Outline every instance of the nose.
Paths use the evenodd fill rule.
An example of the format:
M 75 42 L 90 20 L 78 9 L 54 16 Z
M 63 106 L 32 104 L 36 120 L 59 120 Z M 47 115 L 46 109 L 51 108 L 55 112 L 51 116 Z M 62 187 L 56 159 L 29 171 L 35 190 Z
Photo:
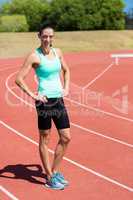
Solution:
M 50 37 L 47 37 L 47 41 L 50 42 Z

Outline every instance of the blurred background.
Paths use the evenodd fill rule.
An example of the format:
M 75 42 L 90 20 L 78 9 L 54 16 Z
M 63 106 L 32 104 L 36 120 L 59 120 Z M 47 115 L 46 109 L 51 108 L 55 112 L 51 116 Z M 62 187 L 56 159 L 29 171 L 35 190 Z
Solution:
M 0 0 L 0 31 L 36 31 L 41 23 L 49 24 L 49 23 L 53 25 L 55 29 L 60 31 L 83 30 L 104 30 L 102 29 L 111 30 L 132 29 L 133 27 L 133 0 L 116 0 L 118 1 L 110 0 L 81 0 L 83 1 L 75 0 L 20 0 L 22 1 L 16 0 Z M 17 27 L 15 27 L 15 22 L 18 22 Z M 4 24 L 8 22 L 8 27 Z M 14 23 L 14 27 L 12 24 L 10 23 Z
M 65 52 L 97 51 L 128 50 L 133 48 L 133 0 L 64 0 L 0 0 L 0 58 L 11 57 L 20 57 L 24 56 L 38 45 L 38 40 L 36 32 L 39 30 L 40 24 L 49 25 L 53 27 L 56 32 L 56 36 L 55 45 L 62 49 Z

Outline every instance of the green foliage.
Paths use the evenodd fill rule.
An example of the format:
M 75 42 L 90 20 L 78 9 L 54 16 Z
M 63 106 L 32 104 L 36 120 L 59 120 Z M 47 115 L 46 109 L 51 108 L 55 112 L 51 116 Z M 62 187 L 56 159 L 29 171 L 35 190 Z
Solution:
M 8 15 L 4 15 L 6 16 L 1 16 L 0 19 L 0 31 L 3 32 L 24 32 L 28 31 L 28 27 L 29 29 L 25 16 L 23 15 L 14 15 L 10 16 Z
M 124 29 L 125 27 L 125 18 L 123 10 L 124 6 L 123 0 L 113 0 L 107 1 L 109 0 L 103 0 L 102 8 L 101 9 L 101 13 L 103 17 L 102 28 L 106 29 L 110 29 L 115 30 Z
M 53 0 L 51 4 L 51 11 L 49 17 L 49 21 L 51 21 L 54 25 L 57 30 L 79 30 L 80 28 L 80 24 L 81 20 L 85 13 L 84 11 L 84 7 L 80 0 Z
M 125 18 L 123 10 L 125 5 L 124 2 L 124 0 L 88 0 L 82 0 L 82 1 L 84 5 L 86 14 L 85 19 L 85 23 L 82 23 L 82 27 L 86 29 L 105 29 L 120 30 L 125 28 Z M 86 6 L 87 5 L 89 6 Z
M 59 0 L 52 0 L 51 5 L 51 9 L 49 17 L 49 21 L 53 23 L 57 30 L 87 30 L 108 29 L 124 29 L 125 25 L 125 20 L 123 11 L 124 5 L 123 0 L 81 0 L 63 0 L 65 1 Z
M 6 3 L 2 8 L 2 13 L 11 14 L 24 14 L 26 16 L 27 22 L 28 22 L 30 31 L 34 31 L 38 29 L 38 28 L 42 22 L 44 18 L 44 16 L 47 16 L 49 12 L 49 5 L 47 1 L 43 0 L 21 0 L 23 1 L 17 0 L 12 0 L 12 2 L 10 3 Z
M 0 15 L 4 14 L 5 16 L 7 13 L 7 16 L 10 12 L 10 3 L 4 3 L 0 9 Z
M 38 30 L 38 27 L 39 29 L 41 22 L 42 24 L 45 19 L 46 21 L 46 18 L 49 12 L 49 8 L 48 4 L 42 3 L 41 4 L 40 0 L 33 0 L 31 1 L 27 0 L 25 11 L 25 14 L 27 18 L 28 23 L 30 27 L 30 31 Z
M 124 0 L 50 0 L 21 0 L 23 1 L 17 0 L 12 0 L 11 2 L 3 5 L 1 12 L 3 14 L 20 14 L 25 15 L 29 26 L 30 31 L 37 31 L 40 26 L 40 24 L 51 25 L 57 30 L 65 31 L 72 30 L 90 30 L 109 29 L 116 30 L 125 28 L 125 18 L 123 10 L 124 6 Z

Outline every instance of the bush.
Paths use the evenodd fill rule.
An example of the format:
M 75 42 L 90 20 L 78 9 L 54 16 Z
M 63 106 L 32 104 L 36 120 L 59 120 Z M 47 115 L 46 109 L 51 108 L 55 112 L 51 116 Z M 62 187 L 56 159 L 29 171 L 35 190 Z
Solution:
M 102 24 L 102 28 L 108 30 L 121 30 L 125 28 L 125 16 L 123 11 L 124 7 L 124 5 L 123 0 L 116 0 L 118 1 L 113 0 L 107 1 L 109 0 L 104 0 L 103 5 L 102 3 L 101 14 L 103 18 Z
M 82 19 L 85 14 L 84 6 L 83 5 L 81 1 L 82 0 L 52 0 L 51 3 L 51 8 L 49 16 L 49 21 L 54 25 L 56 30 L 63 31 L 70 30 L 68 31 L 79 30 L 80 28 L 80 23 Z
M 28 31 L 29 28 L 27 23 L 26 18 L 24 15 L 14 15 L 10 16 L 8 15 L 4 15 L 6 16 L 1 16 L 0 19 L 0 31 L 3 32 L 24 32 Z
M 2 6 L 1 13 L 7 15 L 7 14 L 11 15 L 14 14 L 18 14 L 25 15 L 26 17 L 27 22 L 29 26 L 29 30 L 32 31 L 38 30 L 38 29 L 40 25 L 47 17 L 49 13 L 49 2 L 48 4 L 47 0 L 21 0 L 23 1 L 17 0 L 13 0 L 10 2 L 6 3 Z
M 8 3 L 4 4 L 1 9 L 1 15 L 13 15 L 17 14 L 21 15 L 25 15 L 30 31 L 37 31 L 41 24 L 49 25 L 50 24 L 57 30 L 62 31 L 85 30 L 90 30 L 109 29 L 116 30 L 125 28 L 125 16 L 123 11 L 124 7 L 124 0 L 21 0 L 23 1 L 17 0 L 13 0 Z
M 52 0 L 51 3 L 51 9 L 49 17 L 49 21 L 55 26 L 56 30 L 60 30 L 64 31 L 69 30 L 89 30 L 108 29 L 114 29 L 112 30 L 124 29 L 125 25 L 124 26 L 125 22 L 123 11 L 124 5 L 123 0 L 72 0 Z

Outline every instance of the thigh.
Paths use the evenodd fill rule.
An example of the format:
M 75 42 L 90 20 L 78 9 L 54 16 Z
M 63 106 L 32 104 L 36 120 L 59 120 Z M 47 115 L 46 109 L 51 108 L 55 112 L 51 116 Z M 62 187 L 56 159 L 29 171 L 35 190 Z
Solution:
M 41 130 L 46 130 L 51 129 L 51 118 L 50 111 L 49 113 L 50 108 L 47 104 L 40 101 L 36 101 L 35 103 L 37 112 L 38 120 L 38 129 Z
M 68 114 L 66 108 L 64 104 L 63 98 L 59 98 L 58 102 L 57 103 L 54 107 L 54 110 L 52 118 L 56 127 L 58 130 L 61 129 L 65 129 L 70 128 L 70 123 Z

